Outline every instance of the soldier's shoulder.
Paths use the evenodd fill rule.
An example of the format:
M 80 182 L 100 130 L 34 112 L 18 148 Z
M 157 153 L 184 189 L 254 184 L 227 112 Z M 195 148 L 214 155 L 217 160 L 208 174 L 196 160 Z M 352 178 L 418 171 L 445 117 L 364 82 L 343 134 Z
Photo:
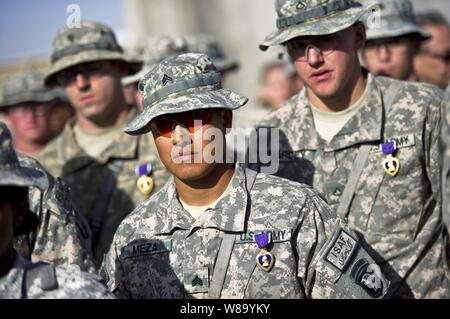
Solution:
M 62 139 L 63 139 L 62 135 L 59 135 L 49 142 L 39 153 L 36 157 L 37 159 L 45 168 L 50 169 L 51 164 L 49 163 L 53 163 L 58 161 L 58 152 L 59 148 L 58 146 L 62 143 Z
M 136 236 L 140 236 L 136 233 L 144 233 L 149 236 L 157 232 L 160 227 L 168 217 L 166 207 L 169 203 L 167 201 L 167 196 L 168 182 L 166 185 L 146 200 L 141 203 L 126 217 L 122 221 L 117 229 L 113 240 L 118 244 L 131 240 Z
M 388 90 L 389 86 L 396 82 L 399 84 L 399 89 L 396 96 L 396 101 L 403 102 L 414 104 L 418 106 L 428 106 L 433 105 L 440 104 L 442 99 L 444 95 L 444 91 L 438 87 L 434 85 L 426 83 L 421 82 L 403 81 L 393 79 L 386 77 L 380 76 L 376 76 L 375 80 L 382 91 Z
M 292 181 L 288 179 L 263 173 L 258 173 L 254 186 L 251 192 L 252 197 L 261 197 L 265 200 L 273 204 L 279 203 L 283 208 L 296 207 L 305 207 L 305 203 L 309 203 L 315 207 L 319 212 L 329 216 L 330 214 L 330 210 L 322 194 L 309 185 Z
M 103 298 L 114 298 L 103 282 L 102 278 L 95 274 L 84 272 L 83 273 L 77 265 L 71 265 L 64 267 L 55 267 L 56 275 L 58 283 L 58 290 L 57 294 L 61 295 L 61 297 L 72 298 L 94 299 Z
M 286 101 L 277 108 L 265 116 L 263 118 L 257 125 L 257 127 L 277 127 L 286 122 L 286 120 L 292 117 L 291 115 L 294 114 L 298 107 L 301 107 L 301 102 L 299 105 L 299 101 L 304 97 L 304 92 L 302 91 L 297 94 L 293 96 Z

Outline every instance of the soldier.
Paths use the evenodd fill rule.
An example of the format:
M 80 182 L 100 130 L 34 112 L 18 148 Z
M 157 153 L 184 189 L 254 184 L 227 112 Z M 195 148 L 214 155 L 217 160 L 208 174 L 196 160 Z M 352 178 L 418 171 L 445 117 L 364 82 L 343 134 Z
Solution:
M 442 209 L 443 219 L 450 234 L 450 184 L 449 180 L 450 176 L 450 83 L 447 88 L 442 108 L 443 116 L 441 132 L 441 136 L 442 158 L 443 162 L 442 171 Z
M 234 59 L 228 57 L 225 53 L 221 45 L 218 40 L 214 37 L 210 35 L 204 34 L 197 34 L 197 35 L 186 36 L 187 46 L 187 52 L 198 53 L 203 53 L 209 56 L 212 60 L 217 69 L 222 75 L 224 77 L 231 72 L 238 70 L 239 66 L 239 62 Z
M 431 39 L 422 43 L 419 54 L 415 55 L 414 63 L 415 69 L 420 78 L 425 82 L 436 85 L 443 89 L 445 89 L 450 82 L 450 25 L 441 12 L 429 11 L 417 15 L 417 21 L 420 26 L 432 35 Z
M 361 235 L 391 283 L 391 297 L 448 298 L 450 291 L 448 257 L 445 252 L 448 247 L 448 235 L 443 225 L 440 213 L 440 162 L 439 145 L 441 90 L 431 85 L 399 81 L 384 77 L 376 77 L 362 69 L 358 57 L 358 50 L 364 46 L 365 38 L 364 24 L 357 22 L 365 10 L 355 1 L 278 0 L 276 4 L 278 29 L 266 37 L 260 49 L 282 44 L 286 46 L 299 76 L 306 87 L 277 110 L 271 113 L 260 123 L 260 127 L 279 128 L 279 150 L 273 149 L 280 156 L 277 175 L 308 184 L 325 194 L 328 204 L 343 218 L 347 218 L 350 226 Z
M 41 180 L 46 177 L 41 171 L 22 166 L 13 148 L 10 132 L 5 125 L 0 125 L 0 132 L 0 298 L 11 298 L 15 299 L 24 298 L 113 298 L 109 291 L 100 282 L 100 278 L 92 274 L 84 273 L 75 265 L 64 267 L 57 267 L 43 262 L 33 263 L 23 258 L 13 247 L 13 236 L 23 235 L 33 231 L 38 223 L 38 217 L 28 208 L 28 188 L 39 188 L 43 186 Z
M 421 42 L 430 38 L 430 35 L 416 24 L 413 7 L 412 3 L 408 0 L 375 0 L 369 1 L 374 9 L 379 11 L 379 19 L 380 24 L 366 25 L 367 37 L 367 41 L 362 51 L 363 56 L 369 70 L 373 74 L 387 76 L 398 80 L 421 81 L 414 69 L 414 57 L 419 51 Z
M 60 136 L 49 144 L 37 158 L 53 175 L 58 176 L 70 187 L 72 196 L 76 206 L 91 226 L 93 250 L 96 260 L 99 265 L 111 242 L 114 233 L 121 220 L 153 191 L 159 189 L 167 179 L 167 174 L 159 159 L 151 140 L 128 136 L 122 132 L 123 125 L 137 112 L 126 104 L 119 80 L 126 74 L 136 72 L 140 65 L 126 62 L 124 56 L 112 30 L 108 27 L 96 22 L 82 21 L 80 28 L 64 28 L 56 34 L 53 45 L 52 64 L 45 77 L 46 83 L 50 85 L 60 84 L 64 88 L 67 96 L 76 111 L 76 117 L 68 122 Z
M 51 89 L 44 86 L 43 75 L 37 72 L 27 72 L 11 78 L 6 81 L 3 87 L 3 99 L 0 105 L 0 111 L 4 112 L 13 134 L 15 147 L 21 153 L 32 156 L 36 156 L 48 143 L 56 135 L 51 126 L 52 120 L 52 111 L 60 104 L 64 94 L 62 90 L 57 88 Z
M 244 169 L 241 165 L 227 162 L 225 135 L 231 125 L 232 111 L 244 105 L 248 98 L 221 87 L 221 76 L 209 57 L 203 54 L 189 53 L 165 59 L 139 82 L 145 108 L 124 130 L 130 134 L 145 134 L 151 130 L 162 161 L 173 176 L 159 192 L 142 204 L 123 221 L 116 232 L 112 246 L 105 259 L 102 269 L 111 291 L 121 298 L 330 298 L 381 297 L 386 293 L 389 283 L 380 272 L 379 268 L 359 245 L 355 234 L 333 215 L 326 204 L 313 189 L 305 185 Z

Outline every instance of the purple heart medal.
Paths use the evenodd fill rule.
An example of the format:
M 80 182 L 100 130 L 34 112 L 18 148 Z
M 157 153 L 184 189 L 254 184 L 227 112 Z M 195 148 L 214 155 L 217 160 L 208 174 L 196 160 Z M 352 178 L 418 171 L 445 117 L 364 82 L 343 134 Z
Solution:
M 154 183 L 153 179 L 149 176 L 152 172 L 152 165 L 149 163 L 146 163 L 138 165 L 135 168 L 135 174 L 139 177 L 137 181 L 137 186 L 140 191 L 145 195 L 149 195 L 152 191 L 154 187 Z
M 259 253 L 256 257 L 256 264 L 263 270 L 267 272 L 271 270 L 273 266 L 275 261 L 275 257 L 266 249 L 267 247 L 271 242 L 271 233 L 266 233 L 262 232 L 264 233 L 256 234 L 254 235 L 254 239 L 259 249 L 261 249 Z
M 380 149 L 386 157 L 383 161 L 383 168 L 385 172 L 394 177 L 398 174 L 400 168 L 400 164 L 399 160 L 395 157 L 393 155 L 397 149 L 396 141 L 394 140 L 388 140 L 386 143 L 380 144 Z

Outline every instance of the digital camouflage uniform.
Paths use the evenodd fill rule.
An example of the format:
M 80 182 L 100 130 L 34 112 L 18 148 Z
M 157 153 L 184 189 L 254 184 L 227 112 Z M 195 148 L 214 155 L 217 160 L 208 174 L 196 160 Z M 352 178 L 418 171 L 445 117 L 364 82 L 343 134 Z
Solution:
M 32 263 L 21 256 L 17 251 L 13 249 L 12 266 L 4 276 L 0 277 L 0 298 L 108 298 L 114 297 L 101 282 L 100 277 L 92 274 L 81 272 L 79 265 L 69 265 L 65 267 L 54 266 L 44 262 Z M 27 166 L 22 166 L 12 145 L 12 139 L 10 131 L 4 124 L 0 122 L 0 187 L 22 187 L 35 189 L 46 190 L 45 182 L 47 182 L 46 175 L 43 170 Z M 14 227 L 14 236 L 22 236 L 34 231 L 39 222 L 36 213 L 27 208 L 22 223 Z M 6 237 L 8 246 L 12 249 L 12 238 Z M 2 256 L 2 265 L 8 265 L 8 261 Z M 9 219 L 3 219 L 3 223 Z
M 450 171 L 450 84 L 446 91 L 442 109 L 443 114 L 442 121 L 441 137 L 442 155 L 443 164 L 442 169 L 442 209 L 443 219 L 446 224 L 447 228 L 450 233 L 450 189 L 449 185 Z
M 354 162 L 361 145 L 368 145 L 372 147 L 356 185 L 349 210 L 348 219 L 349 226 L 361 235 L 388 278 L 392 281 L 390 295 L 395 297 L 438 298 L 449 298 L 450 288 L 447 249 L 448 239 L 440 213 L 440 165 L 439 143 L 441 91 L 431 85 L 396 82 L 398 86 L 393 102 L 387 110 L 385 103 L 387 98 L 385 93 L 395 80 L 383 77 L 373 77 L 369 75 L 367 96 L 360 111 L 348 121 L 338 134 L 327 144 L 315 130 L 313 117 L 305 89 L 293 97 L 278 110 L 268 115 L 259 126 L 280 128 L 279 144 L 280 166 L 277 175 L 310 185 L 324 194 L 332 209 L 337 209 L 350 173 L 356 166 Z M 296 25 L 286 34 L 280 29 L 275 41 L 265 40 L 270 45 L 284 42 L 295 37 L 299 33 L 304 35 L 322 28 L 320 33 L 335 23 L 342 29 L 351 25 L 351 18 L 347 24 L 338 24 L 340 13 L 333 12 L 324 23 L 317 18 L 312 22 L 305 22 L 308 31 L 301 30 L 301 24 Z M 399 160 L 400 169 L 395 177 L 386 174 L 383 168 L 383 160 L 387 157 L 380 151 L 379 144 L 395 139 L 398 148 L 394 156 Z M 278 1 L 291 9 L 293 1 Z M 318 1 L 302 1 L 314 6 Z M 278 13 L 284 17 L 292 13 Z M 344 9 L 342 13 L 355 9 Z
M 24 285 L 24 272 L 27 271 L 27 277 L 38 264 L 34 264 L 22 257 L 16 252 L 13 267 L 5 276 L 0 278 L 0 299 L 20 299 L 24 298 L 33 299 L 113 299 L 114 295 L 101 283 L 101 278 L 96 275 L 79 271 L 79 267 L 75 265 L 71 265 L 63 267 L 55 267 L 45 264 L 35 276 L 27 280 L 28 285 Z
M 39 154 L 38 158 L 45 167 L 54 175 L 60 177 L 70 188 L 73 200 L 77 208 L 86 219 L 91 227 L 93 238 L 93 251 L 97 264 L 99 265 L 110 244 L 115 231 L 121 220 L 141 202 L 148 197 L 137 189 L 137 183 L 138 177 L 135 173 L 135 168 L 140 165 L 151 164 L 152 170 L 149 174 L 153 179 L 155 187 L 153 191 L 161 188 L 166 181 L 168 176 L 158 157 L 153 142 L 150 138 L 130 137 L 123 133 L 103 152 L 99 158 L 91 158 L 77 143 L 74 132 L 75 119 L 67 123 L 61 135 L 53 141 Z M 106 26 L 95 22 L 83 21 L 80 28 L 64 28 L 57 33 L 53 45 L 52 64 L 45 79 L 48 84 L 54 84 L 56 75 L 63 70 L 82 63 L 101 60 L 126 60 L 112 30 Z M 140 64 L 128 62 L 131 74 L 139 70 Z M 136 110 L 131 110 L 128 117 L 131 118 Z
M 337 219 L 320 196 L 310 187 L 272 176 L 245 170 L 241 165 L 237 163 L 234 175 L 226 192 L 213 209 L 208 209 L 196 220 L 184 209 L 179 200 L 173 178 L 157 193 L 134 210 L 119 226 L 110 250 L 105 258 L 102 270 L 111 291 L 121 298 L 211 298 L 211 285 L 218 265 L 227 266 L 223 284 L 217 296 L 221 298 L 351 298 L 383 297 L 390 285 L 371 258 L 359 244 L 356 235 Z M 148 122 L 161 115 L 215 107 L 235 109 L 245 104 L 246 98 L 221 87 L 219 74 L 208 57 L 203 54 L 189 53 L 166 59 L 144 77 L 139 86 L 144 93 L 145 110 L 127 126 L 126 133 L 137 134 L 148 131 Z M 257 267 L 255 259 L 260 251 L 252 236 L 258 232 L 271 233 L 272 241 L 268 248 L 275 258 L 274 267 L 267 272 Z M 231 236 L 231 257 L 227 259 L 218 258 L 225 236 Z M 168 85 L 167 77 L 172 79 Z
M 71 264 L 75 264 L 79 266 L 81 270 L 92 272 L 96 270 L 95 263 L 91 251 L 91 235 L 89 227 L 85 220 L 74 207 L 69 191 L 60 178 L 55 178 L 51 175 L 41 166 L 37 160 L 27 156 L 19 155 L 19 160 L 22 166 L 32 168 L 40 171 L 44 174 L 40 182 L 45 192 L 41 192 L 38 188 L 30 188 L 29 197 L 30 209 L 35 212 L 39 219 L 39 221 L 36 231 L 22 236 L 15 237 L 15 248 L 23 256 L 33 262 L 43 261 L 56 265 L 67 266 Z

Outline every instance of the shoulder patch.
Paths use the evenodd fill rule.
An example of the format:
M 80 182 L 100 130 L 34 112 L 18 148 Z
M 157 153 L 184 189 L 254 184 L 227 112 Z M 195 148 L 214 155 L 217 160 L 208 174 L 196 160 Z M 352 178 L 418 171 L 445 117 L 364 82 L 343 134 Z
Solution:
M 138 257 L 146 255 L 151 255 L 161 253 L 170 252 L 172 249 L 172 240 L 157 240 L 154 239 L 150 240 L 141 240 L 135 241 L 129 244 L 121 249 L 121 256 L 123 259 L 130 258 Z
M 353 281 L 364 289 L 371 296 L 375 298 L 381 297 L 384 291 L 386 291 L 387 287 L 385 278 L 384 278 L 380 268 L 377 264 L 371 264 L 365 259 L 361 258 L 354 264 L 351 270 L 350 275 Z
M 341 271 L 344 271 L 358 245 L 358 241 L 345 231 L 343 229 L 339 229 L 335 234 L 332 239 L 332 243 L 324 258 L 326 261 Z

